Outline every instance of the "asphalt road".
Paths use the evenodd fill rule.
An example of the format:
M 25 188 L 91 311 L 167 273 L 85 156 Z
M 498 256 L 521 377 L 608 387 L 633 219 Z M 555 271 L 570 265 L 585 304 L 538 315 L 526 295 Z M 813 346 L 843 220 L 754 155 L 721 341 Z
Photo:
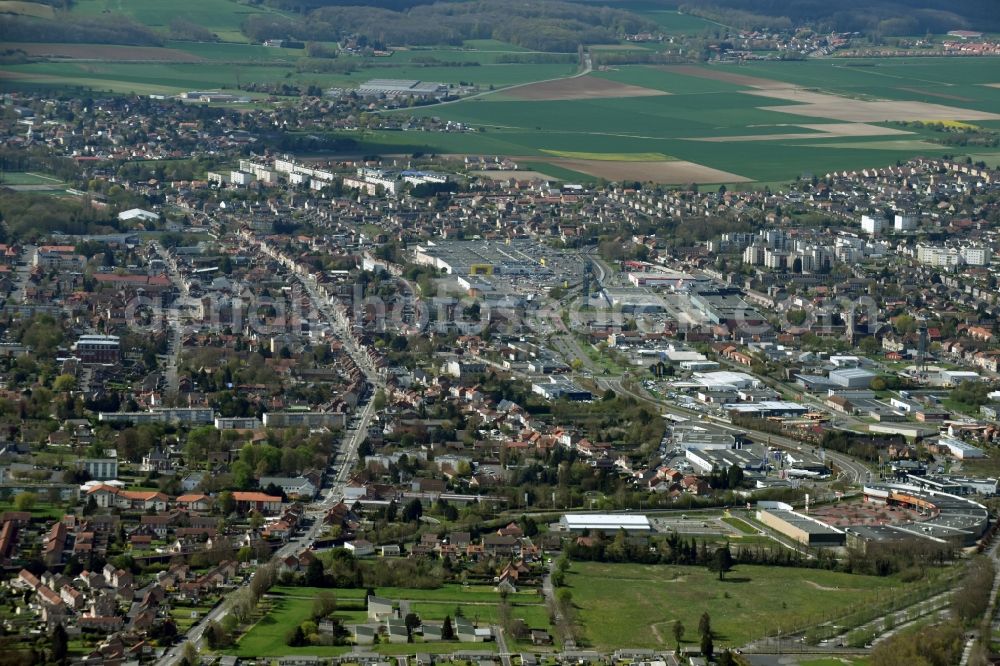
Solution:
M 305 533 L 291 539 L 274 553 L 272 561 L 300 552 L 312 546 L 324 529 L 323 517 L 327 510 L 343 499 L 344 488 L 357 459 L 359 447 L 364 440 L 370 423 L 375 413 L 374 402 L 369 395 L 362 404 L 362 410 L 353 416 L 352 422 L 356 421 L 356 426 L 345 431 L 339 449 L 331 458 L 337 467 L 337 471 L 328 490 L 317 500 L 307 505 L 306 512 L 313 522 Z M 317 311 L 325 317 L 344 343 L 345 349 L 365 375 L 373 390 L 383 387 L 384 383 L 370 361 L 337 319 L 329 305 L 323 302 L 308 278 L 299 278 Z M 228 613 L 229 604 L 224 600 L 190 628 L 182 640 L 167 650 L 163 656 L 156 661 L 156 666 L 173 666 L 180 661 L 186 643 L 190 642 L 199 647 L 209 622 L 219 621 Z

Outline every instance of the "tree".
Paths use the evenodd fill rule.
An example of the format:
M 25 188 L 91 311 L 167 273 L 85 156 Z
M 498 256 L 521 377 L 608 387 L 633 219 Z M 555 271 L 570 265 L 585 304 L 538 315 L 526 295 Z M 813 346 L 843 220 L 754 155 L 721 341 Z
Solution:
M 418 499 L 413 499 L 408 503 L 404 509 L 402 516 L 403 521 L 408 522 L 413 522 L 418 520 L 423 514 L 423 507 L 421 501 Z
M 862 352 L 867 355 L 872 355 L 878 352 L 881 346 L 877 339 L 872 336 L 863 337 L 858 344 L 859 347 Z
M 52 632 L 51 641 L 51 660 L 56 663 L 61 665 L 66 663 L 68 656 L 68 636 L 66 631 L 62 624 L 58 624 Z
M 264 524 L 264 518 L 262 514 L 257 511 L 253 511 L 250 516 L 249 521 L 249 527 L 253 530 L 259 530 Z
M 203 634 L 205 638 L 207 646 L 212 650 L 218 649 L 222 644 L 221 628 L 215 621 L 210 621 L 206 627 Z
M 69 392 L 76 389 L 77 383 L 75 376 L 68 374 L 61 374 L 54 380 L 53 389 L 58 392 Z
M 15 510 L 24 512 L 31 511 L 35 505 L 38 497 L 32 492 L 23 492 L 17 494 L 14 499 L 14 506 Z
M 685 629 L 683 623 L 679 620 L 675 620 L 672 626 L 672 630 L 678 652 L 679 652 Z
M 442 628 L 442 640 L 455 640 L 455 634 L 451 618 L 450 616 L 446 616 Z
M 421 622 L 418 615 L 412 612 L 405 615 L 404 622 L 408 632 L 410 634 L 419 627 L 421 626 Z
M 329 591 L 325 590 L 320 592 L 318 596 L 314 599 L 312 610 L 312 616 L 316 621 L 324 618 L 336 611 L 337 607 L 337 601 L 335 595 Z
M 318 559 L 313 559 L 307 567 L 304 579 L 305 585 L 312 587 L 322 587 L 325 583 L 325 575 L 323 563 Z
M 714 649 L 714 645 L 711 633 L 704 633 L 701 639 L 700 647 L 701 653 L 708 661 L 712 660 Z
M 286 644 L 290 647 L 299 647 L 305 645 L 305 636 L 301 625 L 297 625 L 286 633 Z
M 236 508 L 236 503 L 232 493 L 228 491 L 224 491 L 219 494 L 218 501 L 219 508 L 224 515 L 228 515 L 234 512 Z
M 698 630 L 699 634 L 703 636 L 707 634 L 710 635 L 711 633 L 711 622 L 709 614 L 705 611 L 701 616 L 699 620 Z
M 726 648 L 719 656 L 717 662 L 718 666 L 738 666 L 734 658 L 732 653 Z
M 715 550 L 709 564 L 710 570 L 718 572 L 720 581 L 724 579 L 724 574 L 732 569 L 733 563 L 733 557 L 727 544 Z
M 192 641 L 186 641 L 182 651 L 182 663 L 188 666 L 196 666 L 200 661 L 197 648 Z

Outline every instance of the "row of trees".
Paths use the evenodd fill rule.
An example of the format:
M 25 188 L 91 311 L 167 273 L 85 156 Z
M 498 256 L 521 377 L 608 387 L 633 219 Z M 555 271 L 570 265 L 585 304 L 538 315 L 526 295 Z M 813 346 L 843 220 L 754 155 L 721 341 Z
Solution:
M 350 36 L 360 36 L 371 44 L 418 45 L 462 44 L 467 39 L 499 39 L 533 50 L 574 53 L 580 44 L 615 43 L 623 33 L 657 29 L 655 24 L 631 12 L 550 0 L 503 2 L 496 0 L 478 0 L 464 3 L 441 2 L 398 11 L 368 6 L 323 6 L 311 10 L 306 18 L 300 19 L 273 14 L 252 14 L 243 24 L 244 34 L 256 41 L 272 38 L 293 38 L 318 41 L 337 41 Z
M 302 575 L 289 578 L 286 582 L 310 587 L 331 588 L 359 588 L 398 587 L 432 589 L 440 587 L 446 578 L 445 561 L 422 558 L 394 561 L 374 560 L 368 561 L 356 559 L 352 554 L 340 547 L 319 554 L 316 561 L 310 564 Z
M 0 15 L 0 34 L 4 35 L 7 41 L 34 43 L 38 42 L 69 43 L 85 43 L 162 46 L 164 41 L 157 33 L 123 15 L 111 14 L 98 17 L 83 17 L 64 14 L 60 13 L 55 19 L 47 19 L 16 15 Z
M 898 633 L 879 643 L 872 652 L 871 659 L 872 666 L 950 666 L 959 662 L 965 644 L 963 628 L 958 620 L 931 626 L 919 625 Z
M 275 563 L 271 562 L 257 569 L 252 577 L 249 584 L 238 589 L 229 596 L 229 611 L 220 622 L 210 621 L 206 627 L 204 636 L 209 647 L 213 649 L 226 646 L 231 644 L 240 626 L 248 624 L 263 595 L 278 581 L 278 569 Z
M 750 564 L 828 569 L 860 574 L 885 576 L 904 571 L 910 581 L 920 579 L 927 567 L 940 566 L 953 559 L 954 554 L 948 546 L 931 545 L 872 545 L 865 551 L 849 548 L 847 557 L 838 559 L 822 549 L 817 550 L 814 558 L 808 558 L 799 551 L 777 546 L 760 544 L 736 548 L 731 552 L 728 546 L 714 549 L 706 540 L 687 539 L 674 532 L 648 545 L 643 539 L 631 539 L 621 530 L 612 540 L 599 533 L 584 543 L 569 542 L 563 550 L 571 560 L 707 566 L 723 575 L 734 565 Z

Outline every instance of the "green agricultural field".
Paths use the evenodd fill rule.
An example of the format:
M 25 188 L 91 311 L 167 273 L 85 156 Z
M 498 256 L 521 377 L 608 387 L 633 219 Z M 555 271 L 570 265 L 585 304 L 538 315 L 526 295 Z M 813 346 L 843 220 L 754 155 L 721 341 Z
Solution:
M 1000 167 L 1000 152 L 994 152 L 990 153 L 975 153 L 968 156 L 975 162 L 981 161 L 986 163 L 989 167 L 996 168 Z
M 455 84 L 467 82 L 479 85 L 485 89 L 566 76 L 575 71 L 575 64 L 492 64 L 470 67 L 424 67 L 401 60 L 396 67 L 388 59 L 371 61 L 378 66 L 362 68 L 349 74 L 298 72 L 294 65 L 302 50 L 273 49 L 249 45 L 174 43 L 175 48 L 216 61 L 207 66 L 203 63 L 68 62 L 13 65 L 5 67 L 6 77 L 0 83 L 0 89 L 27 88 L 89 89 L 141 94 L 172 94 L 195 89 L 218 89 L 237 93 L 236 86 L 251 83 L 281 83 L 353 88 L 372 78 L 414 79 Z M 236 52 L 231 56 L 227 55 L 228 48 Z
M 238 83 L 262 82 L 283 80 L 290 68 L 259 66 L 243 66 L 227 64 L 212 65 L 181 63 L 126 63 L 104 62 L 68 63 L 37 63 L 25 65 L 12 65 L 7 67 L 8 76 L 13 76 L 15 81 L 58 87 L 82 86 L 100 90 L 112 90 L 118 92 L 132 92 L 140 94 L 161 93 L 171 94 L 194 89 L 228 89 L 234 92 Z
M 666 34 L 701 34 L 709 30 L 714 30 L 725 27 L 720 24 L 709 20 L 672 10 L 638 10 L 637 13 L 656 22 Z
M 165 31 L 173 20 L 179 17 L 196 24 L 216 34 L 225 41 L 246 42 L 247 38 L 240 31 L 241 24 L 250 14 L 271 13 L 281 13 L 262 5 L 250 5 L 230 0 L 76 0 L 72 5 L 72 13 L 88 16 L 99 16 L 106 13 L 124 14 L 147 26 Z
M 663 96 L 605 97 L 590 95 L 571 100 L 516 100 L 505 94 L 484 96 L 441 107 L 425 107 L 416 112 L 462 122 L 483 130 L 477 134 L 451 135 L 407 133 L 406 145 L 422 147 L 421 152 L 496 153 L 521 157 L 563 153 L 590 154 L 589 159 L 610 159 L 624 154 L 657 153 L 742 176 L 757 182 L 785 181 L 802 175 L 886 165 L 914 157 L 961 153 L 958 149 L 933 142 L 940 134 L 918 124 L 902 128 L 910 134 L 880 135 L 876 129 L 859 130 L 869 135 L 850 136 L 839 119 L 796 112 L 801 105 L 789 100 L 752 94 L 759 83 L 748 77 L 807 87 L 844 98 L 846 108 L 852 99 L 920 102 L 973 111 L 996 112 L 1000 107 L 1000 89 L 984 85 L 998 77 L 990 70 L 1000 59 L 953 59 L 866 61 L 826 60 L 801 63 L 758 63 L 742 66 L 717 65 L 675 70 L 633 64 L 595 73 L 592 77 L 671 93 Z M 1000 120 L 970 121 L 987 129 L 1000 127 Z M 949 87 L 936 86 L 945 79 L 957 82 Z M 586 77 L 579 80 L 582 91 L 589 85 Z M 821 131 L 827 123 L 833 128 L 829 133 Z M 886 130 L 901 129 L 891 123 Z
M 676 158 L 660 153 L 594 153 L 567 151 L 550 150 L 543 150 L 542 152 L 548 155 L 572 159 L 580 159 L 606 161 L 619 161 L 623 162 L 638 161 L 669 161 Z
M 622 83 L 660 90 L 676 95 L 685 95 L 689 94 L 702 95 L 713 93 L 729 93 L 747 89 L 746 86 L 723 81 L 687 76 L 656 66 L 632 65 L 619 67 L 604 71 L 595 72 L 594 76 Z M 705 97 L 705 101 L 712 99 Z
M 498 40 L 490 39 L 480 39 L 476 40 L 466 40 L 463 44 L 464 48 L 485 51 L 489 51 L 505 53 L 520 53 L 531 52 L 529 49 Z
M 304 49 L 271 48 L 260 45 L 242 44 L 226 42 L 196 42 L 172 41 L 167 43 L 167 47 L 188 53 L 207 60 L 237 63 L 294 63 L 305 53 Z
M 576 71 L 576 64 L 522 64 L 518 63 L 500 64 L 487 64 L 476 67 L 424 67 L 405 62 L 396 67 L 387 59 L 374 59 L 372 63 L 373 67 L 360 69 L 346 77 L 336 77 L 338 80 L 355 86 L 369 79 L 378 78 L 413 79 L 449 83 L 468 82 L 485 88 L 491 86 L 500 87 L 569 76 Z
M 686 628 L 685 641 L 696 644 L 698 620 L 703 612 L 709 612 L 716 637 L 716 650 L 726 646 L 740 646 L 763 635 L 789 631 L 826 620 L 834 614 L 875 602 L 905 587 L 898 580 L 817 570 L 739 565 L 720 583 L 717 575 L 702 567 L 656 566 L 620 564 L 574 563 L 566 579 L 587 644 L 599 649 L 612 649 L 625 645 L 660 649 L 673 647 L 672 624 L 678 618 Z
M 506 55 L 524 55 L 534 53 L 526 50 L 513 50 L 511 46 L 498 41 L 495 48 L 472 48 L 468 46 L 461 48 L 452 47 L 444 48 L 412 48 L 396 50 L 390 57 L 380 57 L 372 59 L 374 64 L 383 63 L 391 65 L 414 62 L 418 63 L 431 59 L 448 62 L 477 63 L 482 65 L 491 64 L 496 64 L 499 59 Z M 564 55 L 572 55 L 575 63 L 576 53 Z M 546 53 L 545 56 L 556 55 Z
M 893 164 L 917 154 L 909 150 L 837 148 L 827 150 L 791 142 L 703 142 L 679 139 L 636 137 L 625 134 L 605 133 L 598 134 L 558 130 L 533 130 L 496 129 L 492 127 L 485 132 L 459 133 L 383 132 L 350 133 L 332 133 L 338 137 L 355 139 L 358 143 L 352 151 L 365 154 L 496 154 L 519 157 L 524 167 L 549 173 L 557 178 L 582 182 L 596 180 L 592 176 L 555 173 L 556 169 L 545 164 L 545 150 L 580 152 L 618 154 L 655 152 L 745 176 L 760 182 L 782 183 L 803 174 L 822 175 L 830 171 L 861 168 L 865 166 Z M 954 154 L 956 149 L 942 146 L 938 149 L 922 151 L 918 154 Z
M 889 86 L 912 86 L 929 85 L 941 87 L 940 92 L 951 92 L 947 89 L 955 86 L 1000 83 L 1000 58 L 901 58 L 879 59 L 811 59 L 799 62 L 759 62 L 721 67 L 742 74 L 779 80 L 804 86 L 831 89 L 872 86 L 883 88 Z
M 531 171 L 536 171 L 545 175 L 554 180 L 579 183 L 586 182 L 593 180 L 591 176 L 555 165 L 541 162 L 525 161 L 527 162 L 519 162 L 519 167 L 524 170 Z M 516 171 L 510 177 L 517 177 Z
M 49 19 L 54 18 L 54 10 L 52 6 L 34 2 L 29 2 L 17 0 L 0 0 L 0 13 L 5 13 Z

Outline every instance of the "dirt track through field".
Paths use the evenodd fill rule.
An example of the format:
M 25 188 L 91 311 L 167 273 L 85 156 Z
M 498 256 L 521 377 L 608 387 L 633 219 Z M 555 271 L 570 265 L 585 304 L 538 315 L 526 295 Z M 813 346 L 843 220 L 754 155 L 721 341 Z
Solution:
M 857 123 L 896 121 L 944 120 L 1000 120 L 1000 115 L 988 112 L 917 101 L 899 100 L 859 100 L 803 88 L 794 84 L 722 70 L 712 66 L 702 67 L 689 65 L 659 67 L 664 70 L 688 76 L 727 82 L 754 88 L 743 93 L 795 102 L 795 106 L 773 106 L 759 107 L 764 110 Z M 958 101 L 969 101 L 960 97 L 913 88 L 898 89 Z M 764 140 L 742 137 L 736 140 Z
M 964 102 L 973 102 L 977 100 L 969 98 L 955 95 L 950 95 L 945 93 L 935 92 L 928 90 L 919 88 L 907 87 L 899 87 L 898 90 L 920 94 L 950 100 Z
M 656 67 L 661 70 L 688 76 L 731 83 L 761 89 L 770 89 L 793 88 L 798 87 L 793 84 L 780 81 L 736 73 L 710 67 L 702 67 L 691 65 L 667 65 Z
M 797 88 L 785 89 L 743 91 L 747 94 L 783 100 L 796 103 L 792 105 L 759 107 L 765 110 L 811 117 L 829 118 L 848 122 L 863 123 L 892 121 L 947 120 L 1000 120 L 1000 114 L 916 101 L 892 100 L 879 100 L 873 101 L 852 99 L 830 94 Z
M 634 97 L 664 96 L 671 94 L 663 91 L 627 84 L 590 76 L 581 76 L 520 86 L 508 92 L 499 92 L 500 97 L 525 101 L 558 101 Z
M 707 142 L 744 142 L 813 139 L 853 137 L 868 137 L 902 135 L 909 135 L 913 132 L 863 123 L 830 123 L 828 124 L 799 124 L 790 126 L 813 130 L 813 133 L 800 133 L 745 135 L 734 136 L 693 138 L 692 140 Z
M 23 43 L 25 44 L 8 45 L 4 48 L 16 48 L 32 56 L 119 62 L 125 61 L 204 62 L 204 58 L 176 49 L 155 47 L 52 43 L 36 44 Z
M 702 183 L 702 184 L 748 182 L 748 178 L 695 163 L 681 160 L 663 161 L 632 161 L 626 162 L 562 158 L 534 158 L 539 162 L 543 162 L 611 181 L 635 180 L 671 184 Z

